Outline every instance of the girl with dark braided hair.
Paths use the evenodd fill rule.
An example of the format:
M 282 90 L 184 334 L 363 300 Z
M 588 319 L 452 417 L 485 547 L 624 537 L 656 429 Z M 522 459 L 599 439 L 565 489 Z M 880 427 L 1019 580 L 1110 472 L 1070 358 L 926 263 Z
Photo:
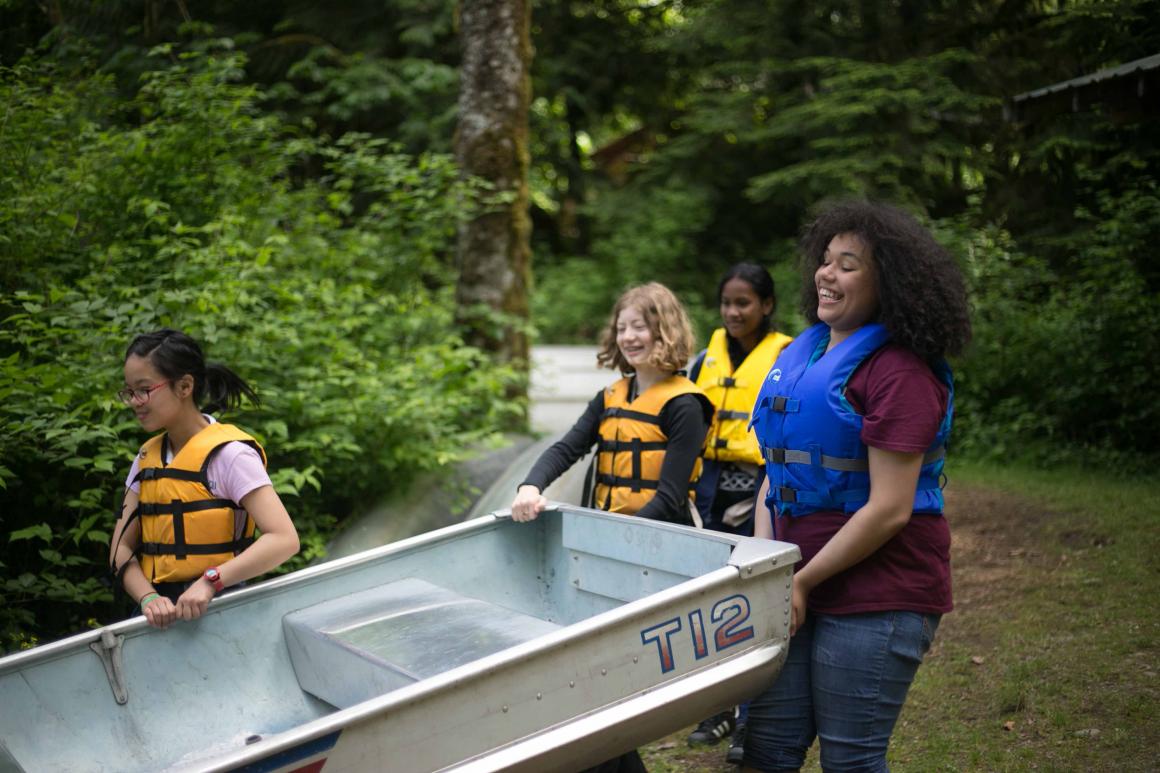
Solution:
M 265 452 L 255 439 L 234 426 L 217 422 L 209 412 L 238 406 L 243 396 L 257 402 L 253 389 L 227 366 L 206 362 L 199 343 L 178 330 L 164 329 L 137 336 L 128 347 L 124 363 L 125 388 L 117 393 L 147 432 L 156 433 L 141 449 L 130 468 L 123 505 L 111 540 L 110 567 L 151 625 L 163 629 L 176 620 L 193 620 L 205 613 L 209 601 L 220 591 L 273 569 L 297 553 L 300 546 L 296 530 L 267 473 Z
M 971 335 L 964 281 L 952 256 L 908 213 L 880 202 L 848 201 L 827 207 L 805 232 L 803 312 L 812 325 L 784 349 L 766 378 L 754 409 L 753 425 L 766 465 L 767 477 L 758 495 L 755 535 L 792 542 L 802 549 L 792 588 L 791 638 L 786 663 L 772 685 L 750 705 L 744 760 L 746 770 L 774 771 L 799 770 L 814 739 L 819 738 L 822 769 L 885 771 L 889 739 L 911 683 L 942 616 L 952 608 L 949 555 L 950 533 L 943 511 L 943 463 L 953 415 L 953 379 L 943 356 L 961 352 Z

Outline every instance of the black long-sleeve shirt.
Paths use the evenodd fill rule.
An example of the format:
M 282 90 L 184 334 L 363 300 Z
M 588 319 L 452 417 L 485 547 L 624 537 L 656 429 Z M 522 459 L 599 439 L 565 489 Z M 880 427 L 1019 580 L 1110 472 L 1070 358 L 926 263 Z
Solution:
M 667 401 L 659 416 L 661 430 L 668 438 L 656 494 L 636 515 L 640 517 L 685 524 L 691 523 L 688 504 L 690 478 L 709 427 L 712 409 L 698 394 L 684 394 Z M 599 427 L 604 407 L 604 394 L 603 390 L 590 401 L 582 415 L 569 431 L 540 456 L 521 485 L 534 485 L 542 491 L 588 452 L 599 440 Z

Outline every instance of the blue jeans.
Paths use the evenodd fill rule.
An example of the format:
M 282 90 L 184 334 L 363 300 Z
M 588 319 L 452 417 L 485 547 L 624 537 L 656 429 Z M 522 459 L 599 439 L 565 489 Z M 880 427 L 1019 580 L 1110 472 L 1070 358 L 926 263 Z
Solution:
M 828 771 L 887 771 L 886 756 L 888 742 L 915 674 L 932 641 L 941 616 L 937 615 L 899 611 L 843 615 L 810 614 L 791 642 L 787 659 L 774 684 L 750 704 L 744 764 L 767 773 L 799 770 L 815 737 L 819 737 L 822 770 Z

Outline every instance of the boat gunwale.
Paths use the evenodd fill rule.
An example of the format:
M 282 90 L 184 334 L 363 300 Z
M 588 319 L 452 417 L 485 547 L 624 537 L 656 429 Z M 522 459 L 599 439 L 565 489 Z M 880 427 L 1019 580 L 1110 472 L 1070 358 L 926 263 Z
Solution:
M 365 551 L 308 567 L 234 590 L 225 595 L 212 599 L 206 614 L 238 605 L 256 595 L 272 595 L 315 580 L 319 575 L 340 574 L 356 570 L 360 565 L 376 562 L 389 555 L 462 536 L 466 533 L 495 527 L 500 521 L 494 513 L 438 529 Z M 0 658 L 0 678 L 33 664 L 69 656 L 81 645 L 100 641 L 105 630 L 114 634 L 149 633 L 152 629 L 142 614 L 134 617 L 11 654 Z

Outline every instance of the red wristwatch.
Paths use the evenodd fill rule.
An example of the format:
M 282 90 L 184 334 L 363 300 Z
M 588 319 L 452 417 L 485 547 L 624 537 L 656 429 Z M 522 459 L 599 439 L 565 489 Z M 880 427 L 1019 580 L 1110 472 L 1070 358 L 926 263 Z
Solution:
M 215 567 L 211 567 L 206 569 L 203 576 L 213 587 L 216 593 L 224 590 L 224 584 L 221 578 L 220 571 Z

